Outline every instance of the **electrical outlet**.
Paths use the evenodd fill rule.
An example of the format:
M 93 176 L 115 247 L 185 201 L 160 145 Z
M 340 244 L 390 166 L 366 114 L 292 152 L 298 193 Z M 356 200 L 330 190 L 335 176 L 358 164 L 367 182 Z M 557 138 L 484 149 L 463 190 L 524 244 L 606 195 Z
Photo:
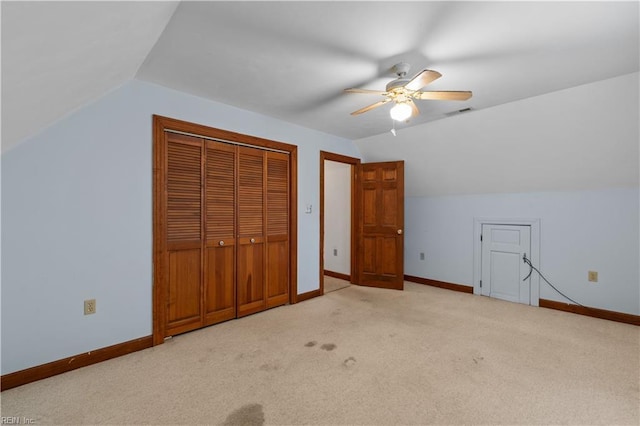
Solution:
M 425 260 L 425 256 L 424 252 L 421 252 L 419 257 L 421 261 L 424 260 Z
M 96 300 L 94 299 L 84 300 L 84 315 L 88 315 L 97 313 L 96 312 Z
M 596 271 L 588 271 L 588 281 L 591 282 L 598 282 L 598 272 Z

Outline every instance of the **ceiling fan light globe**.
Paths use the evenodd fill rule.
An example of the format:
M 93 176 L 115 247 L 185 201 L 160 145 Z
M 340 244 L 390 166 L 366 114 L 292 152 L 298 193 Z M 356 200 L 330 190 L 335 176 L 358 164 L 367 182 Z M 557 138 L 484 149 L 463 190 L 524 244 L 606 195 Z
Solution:
M 398 103 L 392 107 L 390 111 L 390 115 L 393 120 L 398 121 L 404 121 L 411 117 L 412 113 L 412 109 L 410 105 L 406 103 Z

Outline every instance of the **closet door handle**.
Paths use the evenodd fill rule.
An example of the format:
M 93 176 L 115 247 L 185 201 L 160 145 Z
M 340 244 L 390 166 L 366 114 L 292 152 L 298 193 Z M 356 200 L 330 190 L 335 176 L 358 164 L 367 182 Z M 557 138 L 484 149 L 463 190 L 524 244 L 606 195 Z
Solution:
M 251 238 L 250 241 L 252 244 L 255 243 L 255 238 Z
M 224 244 L 225 244 L 223 240 L 220 240 L 219 243 L 220 246 L 224 246 Z

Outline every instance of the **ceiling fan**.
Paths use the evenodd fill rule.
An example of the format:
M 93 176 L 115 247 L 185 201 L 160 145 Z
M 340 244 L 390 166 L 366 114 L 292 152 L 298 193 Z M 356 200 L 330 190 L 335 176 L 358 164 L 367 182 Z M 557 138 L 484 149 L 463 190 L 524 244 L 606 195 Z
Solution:
M 358 115 L 393 101 L 394 105 L 389 112 L 393 120 L 400 121 L 404 121 L 419 114 L 419 110 L 414 100 L 468 100 L 472 95 L 472 91 L 426 91 L 420 90 L 426 85 L 441 77 L 440 73 L 436 71 L 425 69 L 421 71 L 410 79 L 405 77 L 410 67 L 407 63 L 402 62 L 392 66 L 392 71 L 397 75 L 396 79 L 388 83 L 385 91 L 350 88 L 344 91 L 348 93 L 354 93 L 377 94 L 385 97 L 383 100 L 355 111 L 350 115 Z

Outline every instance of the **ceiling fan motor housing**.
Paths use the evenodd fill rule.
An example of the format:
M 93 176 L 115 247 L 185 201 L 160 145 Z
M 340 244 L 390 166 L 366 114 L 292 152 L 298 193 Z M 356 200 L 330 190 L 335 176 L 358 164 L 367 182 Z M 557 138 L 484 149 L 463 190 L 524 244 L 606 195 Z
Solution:
M 410 79 L 403 78 L 399 78 L 389 82 L 386 86 L 386 91 L 389 92 L 396 88 L 405 86 L 410 80 Z
M 390 82 L 386 85 L 386 91 L 388 92 L 397 87 L 403 86 L 407 84 L 411 79 L 405 78 L 410 68 L 410 64 L 403 62 L 394 65 L 391 70 L 398 76 L 398 78 Z
M 396 64 L 392 67 L 392 71 L 400 78 L 402 78 L 406 76 L 410 68 L 410 64 L 403 62 L 399 62 L 401 63 Z

